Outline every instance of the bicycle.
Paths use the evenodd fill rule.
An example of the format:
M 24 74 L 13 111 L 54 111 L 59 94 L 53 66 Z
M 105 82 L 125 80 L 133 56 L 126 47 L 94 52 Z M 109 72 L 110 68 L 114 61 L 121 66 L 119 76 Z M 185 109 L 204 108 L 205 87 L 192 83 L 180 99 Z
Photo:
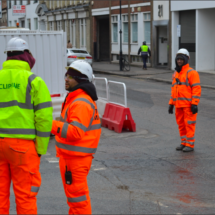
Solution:
M 128 61 L 124 58 L 122 58 L 122 70 L 125 71 L 130 71 L 130 65 Z

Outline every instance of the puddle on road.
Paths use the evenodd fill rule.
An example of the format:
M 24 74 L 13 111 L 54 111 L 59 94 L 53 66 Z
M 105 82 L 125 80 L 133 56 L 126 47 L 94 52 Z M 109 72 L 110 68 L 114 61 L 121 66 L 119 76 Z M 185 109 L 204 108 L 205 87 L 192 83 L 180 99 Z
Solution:
M 153 138 L 159 136 L 155 134 L 152 134 L 148 131 L 144 129 L 137 129 L 137 132 L 134 132 L 124 131 L 121 133 L 117 133 L 106 128 L 102 128 L 102 131 L 101 138 L 124 138 L 126 139 L 135 137 L 136 138 L 140 138 L 138 137 L 145 138 Z

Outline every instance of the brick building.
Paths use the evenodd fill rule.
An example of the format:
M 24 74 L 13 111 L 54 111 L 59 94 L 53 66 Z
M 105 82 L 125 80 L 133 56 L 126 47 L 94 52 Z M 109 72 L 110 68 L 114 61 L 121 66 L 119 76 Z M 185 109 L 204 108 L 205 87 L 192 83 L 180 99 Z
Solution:
M 120 43 L 120 10 L 119 1 L 111 0 L 104 1 L 93 1 L 92 8 L 92 22 L 93 28 L 91 29 L 91 33 L 93 36 L 93 45 L 92 43 L 93 50 L 93 54 L 94 60 L 103 61 L 101 60 L 110 61 L 115 61 L 119 59 Z M 151 43 L 151 5 L 150 1 L 136 0 L 122 0 L 121 22 L 122 32 L 122 48 L 123 54 L 126 58 L 130 59 L 130 62 L 139 63 L 142 61 L 140 56 L 137 55 L 138 50 L 144 40 L 150 48 Z
M 0 20 L 0 27 L 3 26 L 7 26 L 7 0 L 3 0 L 1 1 L 2 5 L 2 18 Z
M 90 20 L 91 6 L 90 1 L 84 0 L 85 1 L 79 0 L 65 0 L 67 1 L 60 0 L 56 1 L 50 0 L 42 0 L 38 6 L 36 10 L 36 14 L 38 15 L 39 19 L 39 25 L 41 30 L 64 30 L 67 34 L 67 39 L 71 41 L 73 47 L 84 49 L 91 53 L 90 40 L 91 42 L 90 31 Z

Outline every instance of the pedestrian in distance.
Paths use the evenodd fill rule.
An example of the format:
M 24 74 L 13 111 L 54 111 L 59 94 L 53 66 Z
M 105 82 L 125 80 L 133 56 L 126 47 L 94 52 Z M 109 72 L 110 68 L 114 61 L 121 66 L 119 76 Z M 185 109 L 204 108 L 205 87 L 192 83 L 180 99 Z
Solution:
M 69 214 L 91 214 L 91 205 L 88 186 L 87 183 L 87 176 L 90 170 L 93 156 L 97 149 L 101 133 L 101 124 L 95 101 L 98 99 L 95 87 L 91 82 L 93 77 L 92 67 L 86 62 L 82 60 L 77 60 L 72 63 L 67 69 L 65 76 L 65 89 L 70 93 L 68 93 L 62 106 L 60 121 L 53 121 L 52 132 L 55 136 L 56 140 L 56 145 L 57 157 L 60 158 L 59 163 L 62 180 L 69 207 Z
M 27 41 L 16 37 L 9 40 L 6 46 L 7 59 L 3 64 L 3 68 L 0 72 L 0 153 L 0 214 L 9 214 L 10 202 L 10 185 L 12 179 L 13 185 L 13 189 L 15 194 L 17 214 L 37 214 L 37 208 L 36 199 L 41 183 L 41 177 L 39 169 L 41 155 L 46 154 L 51 130 L 53 117 L 52 116 L 53 109 L 51 106 L 51 99 L 49 91 L 44 81 L 33 73 L 31 71 L 35 63 L 35 60 L 31 53 Z
M 68 48 L 72 48 L 72 43 L 71 45 L 70 40 L 68 40 L 67 47 Z
M 181 49 L 177 52 L 175 61 L 176 65 L 176 72 L 172 83 L 171 98 L 169 102 L 169 111 L 168 109 L 169 114 L 173 114 L 173 110 L 175 105 L 175 113 L 181 139 L 181 144 L 175 149 L 184 152 L 190 152 L 194 150 L 195 138 L 195 131 L 198 109 L 198 105 L 200 101 L 201 93 L 200 79 L 197 71 L 190 67 L 188 62 L 190 58 L 189 52 L 185 49 Z
M 141 56 L 143 61 L 143 69 L 146 70 L 147 70 L 147 66 L 146 63 L 149 55 L 149 57 L 151 57 L 151 53 L 150 48 L 146 45 L 146 41 L 144 41 L 142 46 L 140 47 L 138 51 L 138 56 L 141 52 Z

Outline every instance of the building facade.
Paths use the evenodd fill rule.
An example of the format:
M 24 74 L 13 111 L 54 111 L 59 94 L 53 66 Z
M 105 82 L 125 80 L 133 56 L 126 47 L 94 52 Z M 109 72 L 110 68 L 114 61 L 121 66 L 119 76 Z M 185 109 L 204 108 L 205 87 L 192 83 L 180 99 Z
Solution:
M 160 1 L 152 1 L 152 8 L 151 6 L 152 12 L 152 42 L 152 66 L 154 67 L 171 68 L 171 21 L 169 9 L 170 2 L 168 1 L 164 1 L 158 0 Z
M 142 58 L 137 55 L 139 49 L 143 41 L 146 41 L 148 46 L 151 47 L 151 5 L 150 1 L 137 0 L 133 0 L 121 1 L 122 5 L 121 6 L 121 23 L 120 20 L 120 8 L 119 1 L 108 0 L 106 1 L 94 1 L 92 7 L 92 25 L 93 27 L 91 32 L 93 36 L 93 54 L 94 60 L 101 61 L 115 61 L 119 60 L 120 42 L 120 34 L 119 32 L 121 27 L 122 33 L 122 48 L 123 56 L 127 59 L 132 63 L 142 63 Z
M 7 26 L 7 0 L 2 0 L 1 2 L 2 12 L 1 18 L 2 17 L 0 20 L 0 27 Z
M 91 11 L 91 6 L 90 1 L 76 0 L 67 0 L 65 1 L 61 0 L 55 1 L 49 0 L 41 1 L 35 11 L 39 18 L 39 28 L 42 30 L 64 30 L 67 34 L 67 38 L 72 44 L 73 48 L 81 48 L 86 50 L 91 53 L 91 47 L 90 43 L 91 39 L 90 33 Z
M 15 27 L 17 22 L 18 24 L 19 22 L 19 26 L 24 28 L 28 28 L 31 30 L 37 30 L 38 28 L 38 17 L 35 11 L 39 3 L 39 1 L 37 0 L 7 0 L 8 16 L 8 26 L 11 27 Z M 21 16 L 13 15 L 13 6 L 15 5 L 26 5 L 26 14 Z
M 215 1 L 187 1 L 184 3 L 181 1 L 171 1 L 172 30 L 172 70 L 175 66 L 174 63 L 175 56 L 179 48 L 186 48 L 190 53 L 190 58 L 189 62 L 191 67 L 193 67 L 198 71 L 215 73 L 215 17 Z

